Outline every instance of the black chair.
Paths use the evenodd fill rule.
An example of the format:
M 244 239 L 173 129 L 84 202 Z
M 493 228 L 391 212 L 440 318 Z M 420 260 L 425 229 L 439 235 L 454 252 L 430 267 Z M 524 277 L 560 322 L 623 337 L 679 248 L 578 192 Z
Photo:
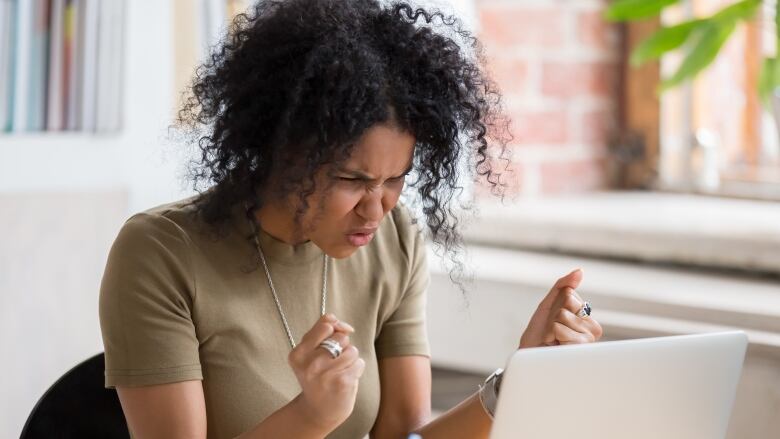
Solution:
M 105 368 L 104 355 L 102 352 L 77 365 L 60 378 L 45 392 L 31 412 L 20 435 L 20 439 L 65 438 L 130 438 L 128 429 L 116 390 L 104 388 L 104 372 Z

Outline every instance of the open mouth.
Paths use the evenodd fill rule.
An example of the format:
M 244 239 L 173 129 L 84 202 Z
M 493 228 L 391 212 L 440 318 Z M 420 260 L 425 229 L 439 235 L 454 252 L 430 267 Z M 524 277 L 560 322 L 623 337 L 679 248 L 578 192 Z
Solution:
M 369 243 L 374 235 L 374 231 L 369 233 L 357 233 L 347 234 L 347 239 L 350 244 L 357 247 L 365 245 Z

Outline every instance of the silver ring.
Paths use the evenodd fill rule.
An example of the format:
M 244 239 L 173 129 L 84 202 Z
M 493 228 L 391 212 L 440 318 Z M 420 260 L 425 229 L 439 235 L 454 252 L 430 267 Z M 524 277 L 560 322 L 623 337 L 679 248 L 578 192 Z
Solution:
M 318 346 L 326 350 L 327 350 L 334 359 L 338 357 L 342 353 L 343 349 L 341 345 L 335 340 L 329 338 L 322 341 Z
M 578 311 L 576 315 L 581 318 L 587 318 L 591 315 L 592 309 L 589 303 L 585 302 L 581 309 Z

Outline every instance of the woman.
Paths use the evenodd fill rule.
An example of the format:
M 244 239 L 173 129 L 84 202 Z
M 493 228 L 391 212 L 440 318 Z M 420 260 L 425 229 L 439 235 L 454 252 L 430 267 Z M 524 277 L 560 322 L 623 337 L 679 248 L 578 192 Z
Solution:
M 101 286 L 100 313 L 106 360 L 106 387 L 117 389 L 131 432 L 136 438 L 255 438 L 268 437 L 397 438 L 416 431 L 426 438 L 487 437 L 501 374 L 494 375 L 481 390 L 430 423 L 430 361 L 424 321 L 427 272 L 423 237 L 408 210 L 398 202 L 404 187 L 421 212 L 431 240 L 453 256 L 461 243 L 451 203 L 458 188 L 458 162 L 468 162 L 476 176 L 500 193 L 500 174 L 494 171 L 507 142 L 506 123 L 498 111 L 499 93 L 479 70 L 480 45 L 451 18 L 401 4 L 382 6 L 374 0 L 288 0 L 260 2 L 250 15 L 240 15 L 233 23 L 231 35 L 198 73 L 190 98 L 178 116 L 197 138 L 203 159 L 193 167 L 195 181 L 212 183 L 207 191 L 135 214 L 123 226 L 111 250 Z M 577 270 L 557 281 L 521 336 L 519 348 L 596 341 L 602 330 L 575 291 L 583 275 Z M 492 158 L 487 141 L 498 151 Z

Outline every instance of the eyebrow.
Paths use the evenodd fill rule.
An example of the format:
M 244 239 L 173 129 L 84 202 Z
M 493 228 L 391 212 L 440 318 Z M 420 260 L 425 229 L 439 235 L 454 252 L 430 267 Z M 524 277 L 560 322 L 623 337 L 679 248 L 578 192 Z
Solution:
M 368 181 L 378 180 L 358 170 L 352 170 L 344 168 L 339 168 L 338 172 L 342 173 L 347 174 L 351 177 L 356 177 Z M 389 178 L 397 178 L 408 174 L 413 168 L 413 163 L 410 163 L 406 170 L 401 174 L 397 176 Z

